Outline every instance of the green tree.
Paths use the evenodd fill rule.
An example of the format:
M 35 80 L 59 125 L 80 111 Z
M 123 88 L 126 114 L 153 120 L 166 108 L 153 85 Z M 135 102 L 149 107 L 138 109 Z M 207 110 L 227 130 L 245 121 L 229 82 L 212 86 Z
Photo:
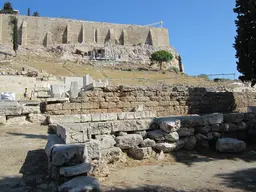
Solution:
M 13 11 L 13 10 L 12 6 L 10 2 L 6 2 L 5 4 L 4 2 L 4 6 L 3 9 L 5 10 L 9 10 Z
M 161 51 L 157 51 L 152 54 L 150 59 L 151 61 L 155 61 L 159 63 L 160 67 L 160 70 L 162 70 L 162 66 L 163 62 L 168 62 L 172 60 L 173 59 L 173 55 L 169 52 L 164 50 L 159 50 Z
M 12 37 L 13 49 L 15 52 L 15 56 L 17 56 L 17 52 L 19 44 L 18 28 L 18 19 L 14 16 L 12 16 L 10 22 L 12 26 Z
M 236 49 L 237 66 L 237 70 L 243 75 L 238 78 L 244 82 L 248 81 L 252 83 L 252 86 L 256 84 L 256 30 L 255 32 L 256 26 L 256 1 L 254 0 L 236 0 L 236 7 L 234 8 L 234 12 L 237 13 L 237 20 L 235 21 L 237 28 L 237 35 L 235 38 L 234 48 Z
M 39 17 L 39 15 L 38 11 L 36 11 L 32 14 L 34 15 L 32 16 Z

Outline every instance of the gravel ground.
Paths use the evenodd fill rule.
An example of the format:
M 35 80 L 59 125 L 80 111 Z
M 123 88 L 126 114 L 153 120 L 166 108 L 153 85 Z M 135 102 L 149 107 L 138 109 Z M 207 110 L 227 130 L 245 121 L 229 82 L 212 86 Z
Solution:
M 233 192 L 256 191 L 256 152 L 250 150 L 244 154 L 233 156 L 234 155 L 208 157 L 192 153 L 181 152 L 175 153 L 161 161 L 152 160 L 142 161 L 136 161 L 128 159 L 126 163 L 120 164 L 110 167 L 111 175 L 100 182 L 103 187 L 103 191 L 124 192 L 138 191 L 143 192 L 169 192 Z M 47 158 L 44 152 L 44 148 L 47 141 L 47 127 L 35 125 L 26 125 L 18 126 L 19 125 L 10 127 L 0 126 L 0 192 L 35 191 L 52 191 L 56 190 L 55 183 L 51 182 L 47 176 Z

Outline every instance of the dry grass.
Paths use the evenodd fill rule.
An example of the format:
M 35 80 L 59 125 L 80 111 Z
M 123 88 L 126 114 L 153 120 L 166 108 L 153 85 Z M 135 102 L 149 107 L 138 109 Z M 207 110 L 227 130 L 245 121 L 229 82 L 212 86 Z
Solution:
M 124 71 L 108 68 L 104 68 L 96 67 L 89 65 L 85 65 L 69 62 L 60 61 L 56 59 L 52 58 L 41 58 L 37 56 L 30 56 L 29 58 L 26 56 L 19 56 L 16 60 L 16 64 L 14 64 L 13 68 L 20 70 L 22 66 L 28 66 L 39 70 L 43 70 L 55 76 L 83 76 L 87 74 L 91 75 L 94 79 L 99 79 L 103 80 L 108 78 L 111 84 L 138 85 L 146 85 L 162 83 L 171 84 L 181 84 L 197 86 L 213 86 L 217 84 L 212 81 L 209 81 L 203 78 L 200 78 L 189 76 L 182 74 L 177 74 L 174 72 L 167 72 L 163 73 L 158 71 Z

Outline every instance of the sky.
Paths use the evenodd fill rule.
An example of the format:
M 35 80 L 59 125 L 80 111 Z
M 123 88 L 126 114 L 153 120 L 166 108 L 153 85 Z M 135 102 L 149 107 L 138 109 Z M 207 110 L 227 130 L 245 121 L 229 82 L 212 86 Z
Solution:
M 236 69 L 236 64 L 235 51 L 233 47 L 234 39 L 236 32 L 236 27 L 234 22 L 236 15 L 232 12 L 235 5 L 235 0 L 107 0 L 74 0 L 70 1 L 66 0 L 10 0 L 14 8 L 20 10 L 20 14 L 27 14 L 27 9 L 30 8 L 31 14 L 35 11 L 39 12 L 40 16 L 47 17 L 65 17 L 74 19 L 125 24 L 131 24 L 144 25 L 149 24 L 163 20 L 165 28 L 169 30 L 170 43 L 178 52 L 181 56 L 184 65 L 185 73 L 190 75 L 209 74 L 236 73 L 237 77 L 239 74 Z M 1 6 L 7 0 L 0 0 Z

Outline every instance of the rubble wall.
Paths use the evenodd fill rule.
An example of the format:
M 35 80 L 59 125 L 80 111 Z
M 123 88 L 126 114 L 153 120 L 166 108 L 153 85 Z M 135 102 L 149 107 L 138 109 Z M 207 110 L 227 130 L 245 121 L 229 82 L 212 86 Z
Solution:
M 170 86 L 148 87 L 126 87 L 122 86 L 112 87 L 110 86 L 106 88 L 99 88 L 92 91 L 81 92 L 79 97 L 77 99 L 73 99 L 70 103 L 46 104 L 45 107 L 45 113 L 52 115 L 60 115 L 81 114 L 100 113 L 123 112 L 129 112 L 140 105 L 144 106 L 143 110 L 156 112 L 156 116 L 159 117 L 173 115 L 200 114 L 219 112 L 224 113 L 237 111 L 238 112 L 246 112 L 248 106 L 254 106 L 256 103 L 255 95 L 251 92 L 219 92 L 215 90 L 210 90 L 206 88 L 202 88 L 178 86 L 174 87 Z
M 103 44 L 110 39 L 114 44 L 127 45 L 138 45 L 139 43 L 144 44 L 144 43 L 152 45 L 157 47 L 164 46 L 169 46 L 169 39 L 168 30 L 163 28 L 157 28 L 133 25 L 127 25 L 106 23 L 83 21 L 67 19 L 51 18 L 43 17 L 21 16 L 17 16 L 18 20 L 19 30 L 21 37 L 23 45 L 30 44 L 43 45 L 47 43 L 51 42 L 55 44 L 62 44 L 71 43 L 73 44 L 85 42 L 86 43 L 92 43 Z M 9 23 L 10 19 L 10 15 L 0 15 L 0 43 L 9 44 L 11 43 L 11 28 Z

